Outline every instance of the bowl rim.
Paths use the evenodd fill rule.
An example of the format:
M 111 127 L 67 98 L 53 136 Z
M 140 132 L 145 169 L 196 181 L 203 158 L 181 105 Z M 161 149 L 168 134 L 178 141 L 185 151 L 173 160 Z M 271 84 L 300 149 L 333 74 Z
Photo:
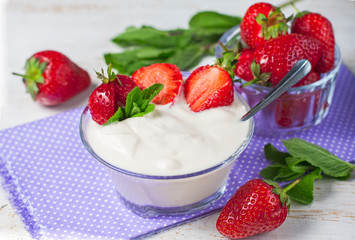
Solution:
M 300 92 L 298 91 L 313 89 L 324 84 L 330 80 L 334 79 L 334 75 L 336 75 L 339 71 L 341 64 L 341 53 L 339 48 L 337 44 L 335 44 L 335 49 L 334 47 L 335 54 L 334 65 L 332 69 L 324 74 L 321 78 L 321 79 L 311 84 L 303 86 L 289 88 L 286 92 L 290 93 L 295 92 Z M 222 44 L 226 44 L 227 43 L 240 34 L 240 29 L 239 25 L 236 25 L 228 30 L 223 34 L 219 40 Z M 256 84 L 251 84 L 245 88 L 250 88 L 259 89 L 268 92 L 274 87 L 269 87 Z M 223 52 L 222 46 L 218 45 L 215 51 L 215 55 L 217 58 L 220 57 Z M 240 80 L 242 84 L 249 82 L 247 81 L 237 77 L 234 78 Z
M 84 131 L 84 126 L 86 123 L 86 118 L 91 115 L 87 105 L 82 112 L 80 118 L 79 130 L 80 136 L 82 142 L 85 147 L 94 158 L 112 170 L 134 177 L 146 179 L 164 180 L 183 179 L 194 177 L 206 174 L 213 171 L 221 168 L 226 165 L 230 163 L 235 159 L 243 152 L 250 142 L 252 138 L 254 131 L 255 126 L 254 117 L 249 120 L 249 126 L 248 133 L 241 146 L 239 146 L 237 150 L 230 156 L 226 159 L 211 167 L 198 171 L 190 173 L 184 174 L 163 176 L 159 175 L 153 175 L 138 173 L 123 169 L 113 165 L 103 159 L 97 154 L 95 152 L 90 145 L 86 139 Z M 239 100 L 247 107 L 247 110 L 251 109 L 244 98 L 236 91 L 234 91 Z

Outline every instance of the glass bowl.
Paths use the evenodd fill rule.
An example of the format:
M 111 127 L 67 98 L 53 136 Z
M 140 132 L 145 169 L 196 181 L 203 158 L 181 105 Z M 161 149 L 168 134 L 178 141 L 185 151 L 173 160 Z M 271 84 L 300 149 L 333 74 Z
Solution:
M 304 86 L 292 88 L 287 91 L 273 102 L 254 116 L 255 120 L 255 134 L 268 136 L 277 135 L 293 134 L 319 124 L 327 115 L 332 102 L 334 92 L 336 83 L 336 77 L 339 71 L 341 63 L 341 55 L 337 44 L 335 47 L 335 60 L 334 67 L 328 72 L 321 75 L 321 79 L 311 84 Z M 237 91 L 248 103 L 252 107 L 262 100 L 270 91 L 272 88 L 254 84 L 244 87 L 240 86 L 247 82 L 242 79 L 234 85 Z M 227 47 L 231 49 L 235 48 L 236 39 L 240 39 L 240 30 L 239 26 L 235 26 L 223 34 L 220 40 Z M 215 53 L 217 58 L 222 56 L 224 50 L 218 45 Z
M 80 121 L 80 136 L 84 145 L 91 155 L 102 164 L 112 179 L 121 199 L 127 207 L 137 214 L 144 217 L 153 217 L 161 215 L 170 215 L 187 214 L 201 210 L 209 206 L 223 195 L 228 177 L 236 159 L 248 145 L 252 137 L 254 128 L 254 120 L 249 121 L 247 135 L 240 146 L 236 146 L 236 150 L 231 156 L 212 167 L 191 173 L 182 175 L 164 176 L 146 175 L 125 170 L 111 164 L 103 159 L 96 153 L 88 142 L 87 133 L 87 124 L 91 117 L 88 107 L 86 107 L 82 113 Z M 249 107 L 244 99 L 243 99 L 236 93 L 239 100 L 248 110 Z

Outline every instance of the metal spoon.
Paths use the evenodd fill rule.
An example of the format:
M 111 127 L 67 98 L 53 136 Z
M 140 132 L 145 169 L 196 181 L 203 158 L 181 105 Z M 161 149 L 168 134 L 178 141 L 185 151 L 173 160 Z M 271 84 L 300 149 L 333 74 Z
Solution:
M 312 67 L 311 66 L 310 62 L 306 59 L 302 59 L 297 62 L 285 76 L 263 99 L 246 113 L 241 119 L 242 121 L 246 121 L 247 120 L 253 116 L 258 112 L 269 104 L 295 84 L 303 78 L 310 72 Z

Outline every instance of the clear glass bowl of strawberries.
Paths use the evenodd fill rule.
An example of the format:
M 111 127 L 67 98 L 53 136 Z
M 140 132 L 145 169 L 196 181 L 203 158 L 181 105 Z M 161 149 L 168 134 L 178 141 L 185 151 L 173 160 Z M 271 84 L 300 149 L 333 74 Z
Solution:
M 261 135 L 274 135 L 291 134 L 319 124 L 327 115 L 332 102 L 336 81 L 336 77 L 341 65 L 341 55 L 339 49 L 335 43 L 333 31 L 330 21 L 318 13 L 306 12 L 298 12 L 296 16 L 288 19 L 285 18 L 281 10 L 268 3 L 258 3 L 251 6 L 246 12 L 240 25 L 234 27 L 225 33 L 220 39 L 220 44 L 216 49 L 216 57 L 221 57 L 225 51 L 237 51 L 237 62 L 235 70 L 236 80 L 235 88 L 248 103 L 252 107 L 262 100 L 293 66 L 299 59 L 308 59 L 312 65 L 312 69 L 310 73 L 277 99 L 261 111 L 255 117 L 255 133 Z

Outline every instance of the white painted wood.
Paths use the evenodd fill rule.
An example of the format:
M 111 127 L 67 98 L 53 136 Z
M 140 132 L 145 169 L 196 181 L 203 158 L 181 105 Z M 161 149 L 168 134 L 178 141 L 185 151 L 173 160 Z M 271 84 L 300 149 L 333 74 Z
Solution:
M 207 10 L 213 10 L 228 14 L 243 15 L 249 5 L 257 1 L 225 0 L 214 1 L 190 0 L 172 1 L 150 0 L 137 0 L 123 1 L 105 0 L 101 1 L 93 0 L 70 0 L 54 1 L 38 0 L 34 1 L 24 0 L 14 0 L 10 1 L 0 0 L 0 122 L 0 129 L 2 129 L 53 115 L 75 107 L 85 105 L 88 97 L 94 86 L 61 106 L 49 108 L 43 107 L 31 101 L 24 88 L 21 80 L 11 75 L 14 71 L 18 72 L 22 71 L 25 60 L 36 51 L 47 49 L 55 49 L 63 52 L 90 72 L 91 77 L 95 79 L 94 69 L 105 67 L 102 53 L 119 51 L 118 47 L 111 43 L 110 39 L 130 25 L 139 26 L 143 24 L 150 25 L 163 29 L 168 29 L 187 26 L 188 20 L 196 11 Z M 281 227 L 269 233 L 256 236 L 249 239 L 355 239 L 355 176 L 349 180 L 340 182 L 329 179 L 318 180 L 315 185 L 315 198 L 314 203 L 308 206 L 293 204 L 289 216 Z M 305 0 L 296 4 L 300 10 L 306 9 L 322 13 L 332 21 L 336 39 L 343 56 L 344 63 L 355 73 L 355 2 L 350 0 Z M 167 239 L 171 240 L 190 239 L 226 239 L 218 233 L 215 226 L 218 213 L 207 217 L 169 230 L 151 237 L 150 239 Z M 2 189 L 0 189 L 0 239 L 31 239 L 19 217 L 9 203 Z M 201 64 L 214 61 L 210 58 L 205 60 Z M 283 1 L 272 1 L 276 5 Z M 286 9 L 287 15 L 292 9 Z

